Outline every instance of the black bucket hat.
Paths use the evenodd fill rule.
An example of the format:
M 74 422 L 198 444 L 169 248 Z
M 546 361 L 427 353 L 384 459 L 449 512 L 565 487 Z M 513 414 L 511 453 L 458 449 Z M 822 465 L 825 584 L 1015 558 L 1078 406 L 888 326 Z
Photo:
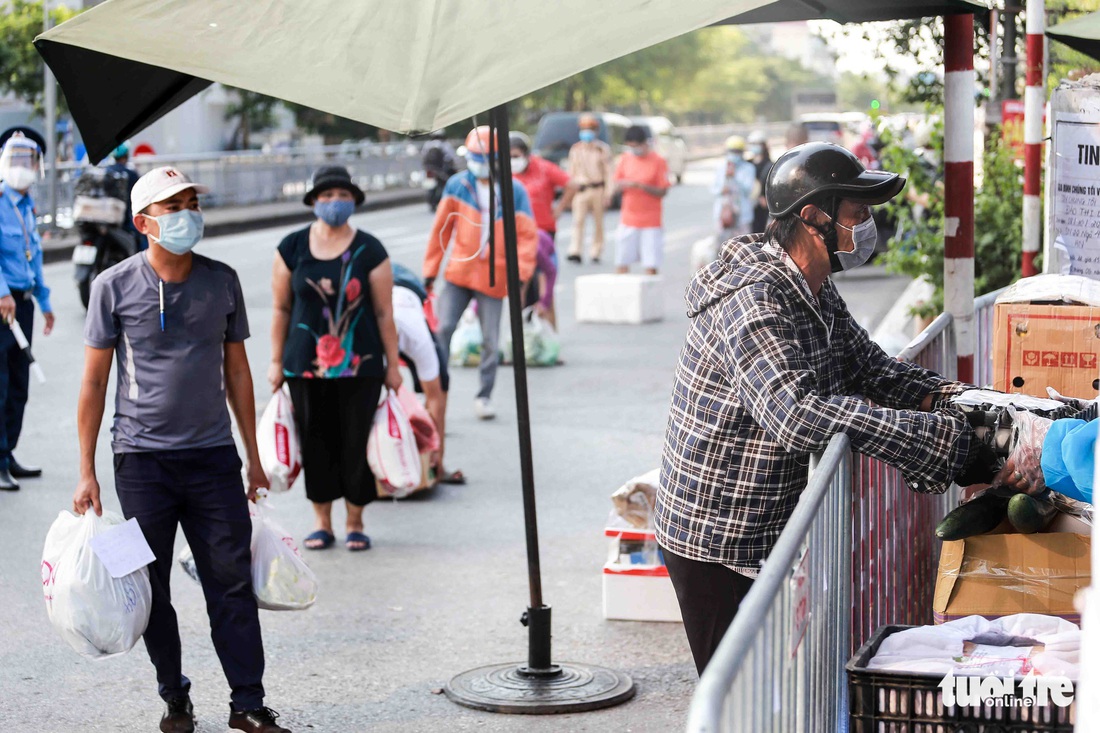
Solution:
M 317 170 L 313 177 L 313 186 L 304 196 L 303 201 L 305 205 L 312 206 L 317 196 L 323 191 L 335 188 L 341 188 L 353 193 L 356 205 L 361 205 L 365 199 L 365 194 L 352 180 L 349 172 L 344 166 L 326 166 Z
M 895 173 L 867 170 L 853 153 L 842 147 L 830 143 L 816 142 L 803 144 L 791 149 L 777 159 L 767 177 L 765 192 L 770 216 L 777 218 L 797 214 L 805 206 L 827 196 L 858 201 L 873 205 L 884 203 L 895 197 L 905 187 L 906 179 Z

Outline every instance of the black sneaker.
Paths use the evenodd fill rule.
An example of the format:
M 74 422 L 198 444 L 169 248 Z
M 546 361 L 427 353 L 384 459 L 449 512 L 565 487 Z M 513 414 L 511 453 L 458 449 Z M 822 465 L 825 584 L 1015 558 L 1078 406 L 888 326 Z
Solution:
M 186 697 L 169 700 L 164 714 L 160 723 L 160 730 L 164 733 L 195 733 L 195 722 L 192 703 L 187 695 Z
M 567 256 L 567 260 L 574 263 L 581 263 L 582 259 L 580 255 L 574 255 L 572 254 Z
M 275 720 L 280 715 L 268 707 L 264 707 L 253 710 L 240 712 L 232 711 L 228 724 L 230 728 L 245 731 L 249 733 L 292 733 L 289 729 L 279 726 Z

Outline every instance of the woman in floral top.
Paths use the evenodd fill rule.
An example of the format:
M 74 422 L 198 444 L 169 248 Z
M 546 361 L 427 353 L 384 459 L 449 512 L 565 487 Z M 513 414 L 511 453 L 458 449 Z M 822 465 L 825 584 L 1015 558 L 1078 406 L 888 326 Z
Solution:
M 335 543 L 331 515 L 333 502 L 343 497 L 347 507 L 347 548 L 354 551 L 370 549 L 370 538 L 363 533 L 363 507 L 377 497 L 374 478 L 366 459 L 366 443 L 382 388 L 397 389 L 402 382 L 398 369 L 398 341 L 392 310 L 393 275 L 387 253 L 378 239 L 349 225 L 348 218 L 365 197 L 344 167 L 325 167 L 314 174 L 314 186 L 303 199 L 318 217 L 310 226 L 287 236 L 279 245 L 273 272 L 274 312 L 272 330 L 272 363 L 268 374 L 273 391 L 288 382 L 301 443 L 307 497 L 313 502 L 318 528 L 304 540 L 308 549 L 325 549 Z

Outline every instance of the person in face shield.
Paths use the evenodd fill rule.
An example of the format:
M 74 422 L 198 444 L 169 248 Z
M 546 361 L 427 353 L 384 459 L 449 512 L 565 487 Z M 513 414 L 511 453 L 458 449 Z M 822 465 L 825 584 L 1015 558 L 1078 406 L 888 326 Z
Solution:
M 177 526 L 181 526 L 192 550 L 207 604 L 212 640 L 231 690 L 229 728 L 257 733 L 289 733 L 264 704 L 264 656 L 256 599 L 252 592 L 251 555 L 252 525 L 247 501 L 268 484 L 257 453 L 254 388 L 244 343 L 250 331 L 238 274 L 227 265 L 192 252 L 205 229 L 197 195 L 208 190 L 171 166 L 153 169 L 138 180 L 130 194 L 135 227 L 150 239 L 150 248 L 106 270 L 93 281 L 84 333 L 85 361 L 77 414 L 80 449 L 80 477 L 73 499 L 73 511 L 103 513 L 94 457 L 113 359 L 118 356 L 116 410 L 112 431 L 116 493 L 124 516 L 136 519 L 156 559 L 149 567 L 152 590 L 151 616 L 143 638 L 156 672 L 159 695 L 167 705 L 158 728 L 165 733 L 190 733 L 196 729 L 188 681 L 182 670 L 180 634 L 169 588 Z M 234 440 L 227 402 L 233 413 L 246 456 L 247 485 L 242 484 L 242 464 Z
M 54 323 L 49 290 L 44 281 L 41 242 L 37 229 L 35 205 L 29 189 L 41 178 L 41 157 L 45 141 L 32 130 L 24 128 L 8 132 L 0 148 L 0 283 L 0 374 L 0 404 L 4 413 L 0 417 L 0 490 L 11 491 L 20 489 L 18 479 L 41 476 L 42 470 L 38 467 L 19 463 L 12 454 L 19 439 L 28 396 L 30 363 L 7 324 L 17 322 L 30 343 L 33 335 L 34 303 L 42 310 L 45 322 L 44 335 L 51 333 Z
M 998 460 L 976 436 L 963 414 L 946 406 L 951 397 L 971 387 L 886 355 L 852 317 L 829 275 L 861 266 L 872 254 L 877 234 L 870 209 L 900 193 L 906 181 L 894 173 L 866 171 L 853 154 L 830 143 L 809 143 L 788 151 L 775 162 L 765 188 L 772 220 L 765 233 L 726 240 L 717 259 L 695 274 L 687 291 L 689 329 L 676 372 L 655 511 L 655 528 L 677 596 L 696 666 L 701 674 L 792 513 L 807 480 L 810 455 L 823 451 L 834 434 L 846 433 L 854 450 L 900 468 L 911 490 L 941 493 L 952 479 L 961 485 L 990 482 Z

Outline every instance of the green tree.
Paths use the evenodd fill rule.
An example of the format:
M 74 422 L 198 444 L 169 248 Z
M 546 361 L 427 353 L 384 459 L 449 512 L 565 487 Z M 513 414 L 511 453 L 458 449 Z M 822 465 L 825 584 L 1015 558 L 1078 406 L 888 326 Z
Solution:
M 235 100 L 226 107 L 225 120 L 237 119 L 237 125 L 230 145 L 231 149 L 251 149 L 251 134 L 270 128 L 275 125 L 275 108 L 281 101 L 265 95 L 237 88 L 227 87 L 227 91 L 234 95 Z
M 42 0 L 8 0 L 7 7 L 0 15 L 0 93 L 9 93 L 33 106 L 40 114 L 44 103 L 44 62 L 33 46 L 33 39 L 44 30 L 44 6 Z M 52 23 L 56 25 L 68 20 L 79 12 L 62 6 L 51 10 Z M 59 88 L 58 99 L 59 110 L 67 110 L 67 105 Z
M 888 128 L 881 133 L 885 144 L 881 157 L 884 169 L 901 173 L 909 179 L 904 194 L 886 205 L 896 222 L 897 233 L 891 240 L 884 261 L 890 271 L 930 281 L 934 288 L 934 298 L 913 308 L 915 316 L 929 317 L 943 311 L 944 263 L 944 197 L 942 164 L 943 140 L 942 114 L 938 112 L 928 148 L 913 150 Z M 975 193 L 975 295 L 981 295 L 1011 284 L 1018 277 L 1022 247 L 1022 177 L 1013 149 L 1002 142 L 999 130 L 995 130 L 983 158 L 983 178 Z

